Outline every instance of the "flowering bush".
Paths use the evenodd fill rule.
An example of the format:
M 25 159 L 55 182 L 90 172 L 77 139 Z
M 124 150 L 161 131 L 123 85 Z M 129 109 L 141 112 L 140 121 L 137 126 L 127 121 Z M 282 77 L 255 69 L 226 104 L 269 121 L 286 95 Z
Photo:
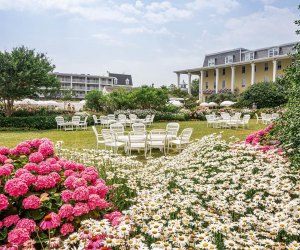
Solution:
M 10 246 L 16 249 L 21 246 L 33 246 L 35 239 L 38 249 L 42 248 L 42 244 L 48 241 L 51 237 L 63 235 L 64 236 L 73 232 L 83 218 L 91 218 L 101 216 L 110 205 L 105 199 L 107 193 L 109 189 L 103 180 L 99 178 L 98 171 L 93 167 L 87 167 L 81 164 L 75 162 L 62 159 L 54 155 L 54 148 L 52 142 L 47 139 L 36 139 L 20 143 L 16 147 L 11 149 L 4 147 L 0 147 L 0 177 L 1 181 L 0 192 L 0 226 L 1 230 L 0 237 L 0 242 L 7 245 L 0 248 L 5 249 Z

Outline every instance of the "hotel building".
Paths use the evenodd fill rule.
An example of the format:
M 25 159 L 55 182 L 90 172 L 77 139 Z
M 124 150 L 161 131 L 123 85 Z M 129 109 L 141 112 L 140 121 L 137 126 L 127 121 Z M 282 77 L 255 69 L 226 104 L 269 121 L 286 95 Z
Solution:
M 275 81 L 277 77 L 281 77 L 284 73 L 284 69 L 288 67 L 292 62 L 291 54 L 296 43 L 289 43 L 280 45 L 252 50 L 241 48 L 205 55 L 203 67 L 174 71 L 177 75 L 177 86 L 180 87 L 180 78 L 182 74 L 188 75 L 188 92 L 191 93 L 191 79 L 193 75 L 199 76 L 199 101 L 205 101 L 210 94 L 217 93 L 227 93 L 225 92 L 239 93 L 243 92 L 246 88 L 257 82 L 268 81 Z
M 132 87 L 133 84 L 131 75 L 109 73 L 108 76 L 93 75 L 85 74 L 78 74 L 58 73 L 54 73 L 57 77 L 61 84 L 60 95 L 63 95 L 63 91 L 72 91 L 72 95 L 77 99 L 84 99 L 86 94 L 92 90 L 96 90 L 103 91 L 105 86 L 127 87 Z

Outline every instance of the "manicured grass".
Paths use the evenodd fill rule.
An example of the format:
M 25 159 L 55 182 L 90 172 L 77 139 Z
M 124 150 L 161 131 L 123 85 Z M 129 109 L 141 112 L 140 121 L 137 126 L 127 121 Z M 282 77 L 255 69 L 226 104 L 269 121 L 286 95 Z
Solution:
M 0 132 L 0 146 L 14 147 L 19 143 L 25 140 L 37 138 L 47 138 L 51 139 L 54 143 L 57 141 L 64 141 L 63 148 L 76 148 L 81 149 L 85 148 L 89 149 L 96 148 L 95 136 L 90 126 L 87 131 L 68 131 L 52 130 L 34 131 Z M 262 124 L 256 124 L 256 120 L 251 120 L 249 128 L 241 129 L 243 128 L 235 129 L 221 129 L 207 128 L 206 121 L 194 121 L 180 122 L 180 127 L 179 134 L 182 130 L 182 129 L 190 127 L 194 129 L 192 140 L 197 139 L 209 134 L 223 132 L 224 139 L 229 140 L 230 137 L 235 136 L 241 140 L 245 140 L 246 136 L 253 132 L 261 129 L 266 126 Z M 148 130 L 159 128 L 165 128 L 167 123 L 166 122 L 162 122 L 153 124 Z M 99 132 L 102 130 L 100 126 L 96 128 L 98 128 Z M 132 129 L 128 128 L 125 130 L 129 131 Z

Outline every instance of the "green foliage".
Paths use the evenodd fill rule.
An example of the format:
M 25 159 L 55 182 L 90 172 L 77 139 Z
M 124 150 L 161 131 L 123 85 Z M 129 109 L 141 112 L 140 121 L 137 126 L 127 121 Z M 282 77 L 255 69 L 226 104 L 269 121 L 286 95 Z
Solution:
M 69 101 L 73 99 L 74 98 L 73 91 L 71 90 L 64 90 L 63 92 L 62 90 L 61 99 L 65 101 Z
M 236 102 L 237 100 L 237 95 L 232 93 L 220 93 L 216 94 L 213 94 L 208 97 L 207 102 L 215 102 L 219 104 L 224 101 L 229 101 Z
M 53 72 L 55 66 L 51 64 L 50 60 L 42 53 L 36 53 L 35 50 L 31 50 L 23 46 L 15 48 L 10 52 L 0 52 L 0 99 L 3 99 L 5 114 L 10 117 L 13 112 L 13 104 L 15 100 L 26 98 L 33 98 L 39 95 L 47 95 L 47 93 L 56 92 L 61 84 L 54 75 L 49 73 Z
M 243 107 L 252 107 L 253 103 L 255 103 L 258 109 L 259 108 L 269 108 L 278 106 L 283 104 L 287 102 L 286 93 L 286 88 L 278 83 L 279 82 L 260 82 L 251 86 L 241 94 L 239 99 L 238 102 L 238 106 Z
M 95 90 L 93 90 L 86 94 L 85 98 L 86 102 L 85 106 L 89 109 L 94 110 L 97 112 L 103 111 L 105 108 L 106 102 L 106 98 L 101 91 Z
M 173 88 L 169 89 L 169 95 L 172 97 L 184 98 L 188 98 L 189 96 L 188 92 L 175 87 L 176 88 Z

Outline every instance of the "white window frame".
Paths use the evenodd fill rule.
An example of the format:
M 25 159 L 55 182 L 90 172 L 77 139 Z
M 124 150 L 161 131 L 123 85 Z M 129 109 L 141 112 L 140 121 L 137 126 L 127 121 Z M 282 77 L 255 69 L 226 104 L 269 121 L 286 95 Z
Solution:
M 254 52 L 253 51 L 251 52 L 246 52 L 245 55 L 245 59 L 243 60 L 248 61 L 254 60 Z
M 274 57 L 279 55 L 279 47 L 275 47 L 273 48 L 272 48 L 268 50 L 268 57 Z
M 129 85 L 129 81 L 130 82 L 128 78 L 125 80 L 126 85 Z
M 225 57 L 225 64 L 229 64 L 233 63 L 233 57 L 234 59 L 233 55 L 229 55 Z
M 116 78 L 114 78 L 114 85 L 117 85 L 118 83 L 118 79 Z
M 215 66 L 216 62 L 216 58 L 212 58 L 208 59 L 208 66 Z

